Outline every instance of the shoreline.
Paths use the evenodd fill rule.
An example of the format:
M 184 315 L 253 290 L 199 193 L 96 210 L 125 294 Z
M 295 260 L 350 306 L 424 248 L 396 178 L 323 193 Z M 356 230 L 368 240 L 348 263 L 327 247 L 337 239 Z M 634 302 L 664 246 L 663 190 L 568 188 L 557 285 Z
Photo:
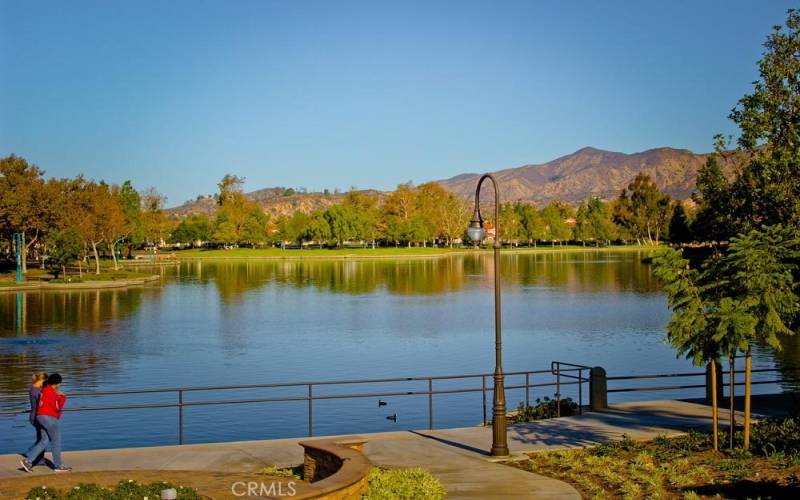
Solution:
M 177 254 L 174 260 L 151 263 L 150 265 L 161 265 L 186 261 L 209 260 L 384 260 L 433 259 L 461 255 L 492 255 L 493 249 L 458 249 L 413 253 L 401 253 L 369 254 L 373 249 L 356 250 L 352 253 L 341 253 L 330 255 L 312 255 L 316 252 L 325 252 L 326 250 L 311 249 L 307 250 L 293 250 L 284 250 L 293 253 L 285 255 L 185 255 Z M 619 252 L 653 251 L 661 247 L 637 246 L 603 247 L 565 247 L 509 248 L 501 250 L 501 254 L 513 255 L 518 254 L 576 253 Z M 218 252 L 234 252 L 235 250 L 223 251 Z M 305 255 L 301 253 L 311 253 L 311 255 Z
M 113 289 L 137 286 L 142 286 L 160 280 L 160 275 L 154 275 L 142 278 L 102 281 L 89 281 L 73 283 L 57 283 L 53 284 L 46 282 L 17 284 L 10 286 L 0 286 L 0 293 L 4 292 L 35 291 L 57 291 L 80 290 Z

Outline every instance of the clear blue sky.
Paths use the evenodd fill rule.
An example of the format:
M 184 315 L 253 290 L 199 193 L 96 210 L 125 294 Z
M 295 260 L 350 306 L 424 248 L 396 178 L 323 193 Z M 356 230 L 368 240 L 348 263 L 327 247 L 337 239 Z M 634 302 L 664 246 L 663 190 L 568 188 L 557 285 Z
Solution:
M 408 180 L 418 182 L 547 161 L 587 145 L 629 153 L 663 145 L 708 152 L 714 134 L 735 132 L 726 115 L 757 77 L 756 63 L 772 25 L 782 23 L 791 2 L 779 1 L 468 1 L 164 1 L 45 2 L 0 0 L 0 155 L 20 154 L 55 176 L 83 175 L 116 183 L 130 178 L 139 189 L 154 186 L 167 195 L 171 206 L 216 189 L 216 183 L 227 171 L 247 177 L 247 189 L 281 185 L 312 189 L 352 187 L 388 189 Z

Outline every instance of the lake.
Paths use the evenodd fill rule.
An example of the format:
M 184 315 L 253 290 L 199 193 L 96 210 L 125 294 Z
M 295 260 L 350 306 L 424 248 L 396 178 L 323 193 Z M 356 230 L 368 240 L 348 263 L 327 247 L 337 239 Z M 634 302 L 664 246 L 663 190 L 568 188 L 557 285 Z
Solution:
M 457 254 L 439 258 L 355 260 L 272 260 L 188 261 L 151 268 L 162 276 L 160 285 L 101 291 L 0 293 L 0 412 L 25 409 L 30 374 L 35 371 L 59 372 L 65 377 L 64 391 L 71 393 L 143 388 L 250 384 L 486 373 L 494 369 L 493 268 L 491 254 Z M 663 339 L 669 316 L 664 295 L 644 259 L 646 251 L 619 251 L 512 253 L 502 255 L 504 364 L 507 372 L 549 368 L 551 360 L 605 367 L 610 375 L 696 371 L 687 360 L 679 359 Z M 186 443 L 302 436 L 306 431 L 306 401 L 186 408 L 184 418 Z M 177 412 L 175 408 L 65 413 L 64 446 L 69 449 L 171 444 L 177 440 Z M 397 396 L 379 408 L 376 398 L 322 400 L 313 403 L 315 435 L 423 428 L 428 426 L 427 396 Z M 482 421 L 481 393 L 435 396 L 434 417 L 435 427 L 474 425 Z M 0 453 L 21 451 L 30 444 L 32 434 L 26 416 L 0 417 Z M 305 388 L 239 390 L 232 393 L 187 395 L 187 400 L 305 396 Z M 141 396 L 73 397 L 68 406 L 174 402 L 174 394 Z M 784 366 L 798 351 L 793 347 L 787 355 L 760 348 L 755 353 L 755 367 Z M 612 395 L 612 400 L 697 396 L 703 391 Z M 408 389 L 406 384 L 328 389 L 329 393 Z M 437 388 L 480 386 L 478 382 L 437 382 Z M 508 405 L 512 408 L 525 397 L 521 390 L 509 390 Z M 553 395 L 554 388 L 536 388 L 531 398 Z M 756 392 L 775 392 L 779 386 L 756 386 Z M 414 390 L 425 390 L 427 382 L 412 384 Z M 396 412 L 397 422 L 385 419 Z

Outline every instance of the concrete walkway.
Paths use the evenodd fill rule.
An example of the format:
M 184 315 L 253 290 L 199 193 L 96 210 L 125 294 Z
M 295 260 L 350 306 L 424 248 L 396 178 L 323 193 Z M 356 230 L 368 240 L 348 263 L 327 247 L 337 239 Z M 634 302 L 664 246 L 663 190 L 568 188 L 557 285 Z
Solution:
M 413 431 L 366 434 L 365 453 L 375 465 L 391 467 L 422 467 L 428 469 L 443 483 L 452 499 L 469 498 L 529 498 L 580 499 L 578 492 L 568 484 L 493 462 L 486 452 L 491 443 L 491 429 L 482 427 L 427 431 Z M 512 426 L 509 430 L 509 444 L 512 454 L 518 457 L 524 452 L 543 451 L 571 447 L 582 447 L 621 438 L 624 434 L 636 440 L 675 434 L 686 428 L 705 427 L 711 423 L 709 407 L 700 404 L 677 401 L 653 401 L 613 405 L 608 411 Z M 302 451 L 297 438 L 261 441 L 72 452 L 64 453 L 64 460 L 77 471 L 126 471 L 133 470 L 206 471 L 240 473 L 255 473 L 267 465 L 290 466 L 302 463 Z M 1 455 L 0 460 L 0 495 L 5 481 L 22 476 L 17 455 Z M 48 475 L 52 473 L 45 467 L 38 467 L 34 474 Z M 723 426 L 726 414 L 720 415 Z

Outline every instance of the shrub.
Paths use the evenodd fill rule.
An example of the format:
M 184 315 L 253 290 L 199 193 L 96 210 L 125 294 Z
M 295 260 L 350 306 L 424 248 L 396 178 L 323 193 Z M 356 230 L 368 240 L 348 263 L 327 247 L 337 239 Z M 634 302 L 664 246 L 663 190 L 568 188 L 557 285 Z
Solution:
M 402 469 L 389 469 L 373 468 L 368 475 L 369 487 L 363 498 L 367 500 L 438 500 L 446 498 L 446 491 L 439 481 L 432 476 L 430 472 L 420 468 Z
M 161 498 L 161 491 L 165 489 L 176 488 L 178 500 L 198 500 L 202 498 L 193 488 L 177 487 L 165 482 L 157 482 L 145 485 L 132 480 L 122 480 L 114 488 L 104 488 L 94 484 L 81 483 L 72 488 L 65 490 L 61 490 L 44 486 L 33 488 L 27 494 L 26 499 L 32 500 L 133 500 L 147 498 L 155 500 Z
M 565 398 L 560 400 L 552 399 L 546 396 L 543 399 L 537 398 L 533 406 L 525 406 L 524 402 L 520 402 L 517 409 L 517 414 L 512 418 L 516 422 L 529 422 L 543 419 L 556 418 L 559 414 L 558 408 L 560 407 L 560 416 L 570 416 L 578 413 L 578 405 L 570 398 Z
M 284 468 L 273 466 L 266 467 L 260 470 L 260 474 L 266 475 L 271 477 L 286 478 L 303 479 L 303 474 L 304 470 L 302 465 L 290 468 Z
M 775 419 L 766 419 L 761 421 L 752 427 L 751 438 L 751 448 L 753 452 L 768 457 L 779 452 L 790 456 L 800 453 L 800 418 L 794 417 L 795 418 Z

